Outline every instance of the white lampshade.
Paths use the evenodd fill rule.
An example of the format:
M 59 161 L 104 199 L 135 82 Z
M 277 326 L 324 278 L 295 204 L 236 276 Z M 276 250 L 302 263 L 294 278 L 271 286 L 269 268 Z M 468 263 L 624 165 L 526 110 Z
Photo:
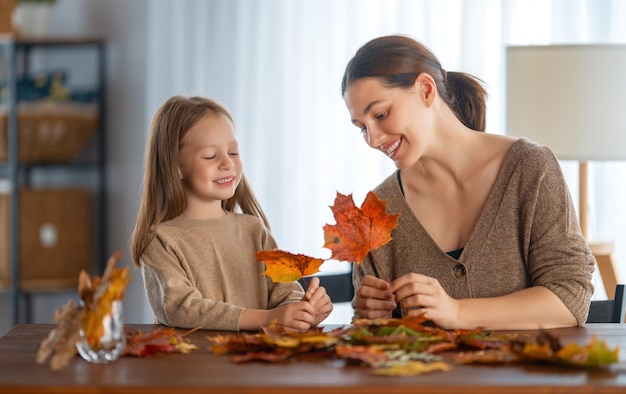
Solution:
M 551 148 L 560 160 L 594 161 L 599 160 L 626 160 L 626 45 L 606 44 L 598 45 L 511 46 L 507 48 L 507 113 L 507 134 L 519 137 L 523 136 Z

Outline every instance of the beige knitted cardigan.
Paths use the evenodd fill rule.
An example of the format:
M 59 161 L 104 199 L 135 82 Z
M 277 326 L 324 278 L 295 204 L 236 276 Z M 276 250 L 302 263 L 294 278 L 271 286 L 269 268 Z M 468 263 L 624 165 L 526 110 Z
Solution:
M 581 232 L 574 207 L 558 161 L 549 149 L 523 138 L 514 142 L 504 162 L 481 215 L 460 257 L 456 260 L 440 249 L 421 225 L 405 202 L 395 172 L 374 190 L 379 198 L 387 200 L 387 212 L 400 214 L 397 228 L 392 233 L 393 240 L 384 246 L 373 251 L 375 266 L 369 256 L 355 270 L 353 276 L 355 288 L 359 288 L 362 278 L 369 273 L 389 281 L 411 272 L 418 272 L 438 279 L 447 293 L 455 299 L 500 296 L 532 286 L 543 286 L 555 293 L 572 312 L 580 325 L 585 322 L 593 289 L 591 281 L 595 260 Z

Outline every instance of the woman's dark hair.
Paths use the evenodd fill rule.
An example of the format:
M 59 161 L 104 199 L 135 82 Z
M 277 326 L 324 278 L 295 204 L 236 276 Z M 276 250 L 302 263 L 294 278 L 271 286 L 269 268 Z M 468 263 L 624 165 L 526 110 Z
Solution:
M 349 62 L 344 73 L 342 80 L 341 92 L 343 97 L 350 84 L 361 79 L 371 77 L 378 78 L 388 87 L 411 88 L 419 74 L 424 72 L 430 75 L 435 81 L 439 95 L 462 123 L 473 130 L 484 131 L 486 124 L 486 100 L 487 94 L 479 79 L 467 73 L 445 71 L 436 57 L 429 49 L 420 43 L 408 37 L 399 35 L 379 37 L 370 41 L 360 48 Z

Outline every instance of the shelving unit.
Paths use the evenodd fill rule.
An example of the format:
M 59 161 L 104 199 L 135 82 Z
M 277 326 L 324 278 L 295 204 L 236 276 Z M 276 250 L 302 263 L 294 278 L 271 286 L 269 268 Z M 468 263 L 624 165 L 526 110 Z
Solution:
M 44 286 L 24 288 L 21 282 L 20 229 L 20 195 L 25 188 L 37 187 L 37 180 L 53 184 L 57 178 L 63 186 L 88 183 L 90 192 L 91 228 L 91 259 L 88 263 L 93 272 L 101 272 L 106 260 L 106 211 L 106 161 L 105 54 L 105 44 L 102 39 L 86 37 L 72 38 L 50 38 L 34 39 L 0 35 L 0 79 L 6 82 L 4 99 L 0 103 L 7 108 L 8 159 L 0 164 L 0 178 L 9 185 L 9 253 L 11 271 L 9 287 L 0 288 L 0 292 L 11 295 L 12 317 L 14 324 L 31 321 L 31 295 L 52 291 L 76 291 L 75 287 L 60 283 Z M 65 61 L 68 72 L 68 85 L 71 89 L 73 73 L 82 77 L 88 75 L 94 92 L 98 122 L 95 133 L 89 140 L 83 151 L 74 159 L 64 162 L 45 161 L 25 162 L 20 159 L 20 138 L 18 81 L 22 75 L 58 69 Z

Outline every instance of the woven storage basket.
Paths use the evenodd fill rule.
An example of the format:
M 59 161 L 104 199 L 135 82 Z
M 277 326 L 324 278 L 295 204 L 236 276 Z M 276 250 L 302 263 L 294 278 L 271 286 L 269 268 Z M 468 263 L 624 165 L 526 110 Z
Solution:
M 19 247 L 20 251 L 20 285 L 25 290 L 48 290 L 76 288 L 80 270 L 90 271 L 92 256 L 92 214 L 91 195 L 89 190 L 74 188 L 70 189 L 22 189 L 19 196 L 20 207 L 19 211 L 20 231 Z M 0 194 L 0 288 L 8 287 L 11 277 L 11 269 L 9 235 L 9 223 L 10 211 L 8 194 Z
M 0 0 L 0 33 L 10 33 L 14 31 L 12 20 L 13 13 L 17 5 L 17 0 Z
M 71 161 L 81 152 L 92 137 L 98 127 L 97 106 L 81 104 L 43 102 L 45 103 L 36 103 L 20 104 L 18 108 L 19 161 L 23 163 L 41 163 L 50 162 L 59 163 Z M 8 112 L 5 106 L 0 111 L 0 161 L 8 161 Z

